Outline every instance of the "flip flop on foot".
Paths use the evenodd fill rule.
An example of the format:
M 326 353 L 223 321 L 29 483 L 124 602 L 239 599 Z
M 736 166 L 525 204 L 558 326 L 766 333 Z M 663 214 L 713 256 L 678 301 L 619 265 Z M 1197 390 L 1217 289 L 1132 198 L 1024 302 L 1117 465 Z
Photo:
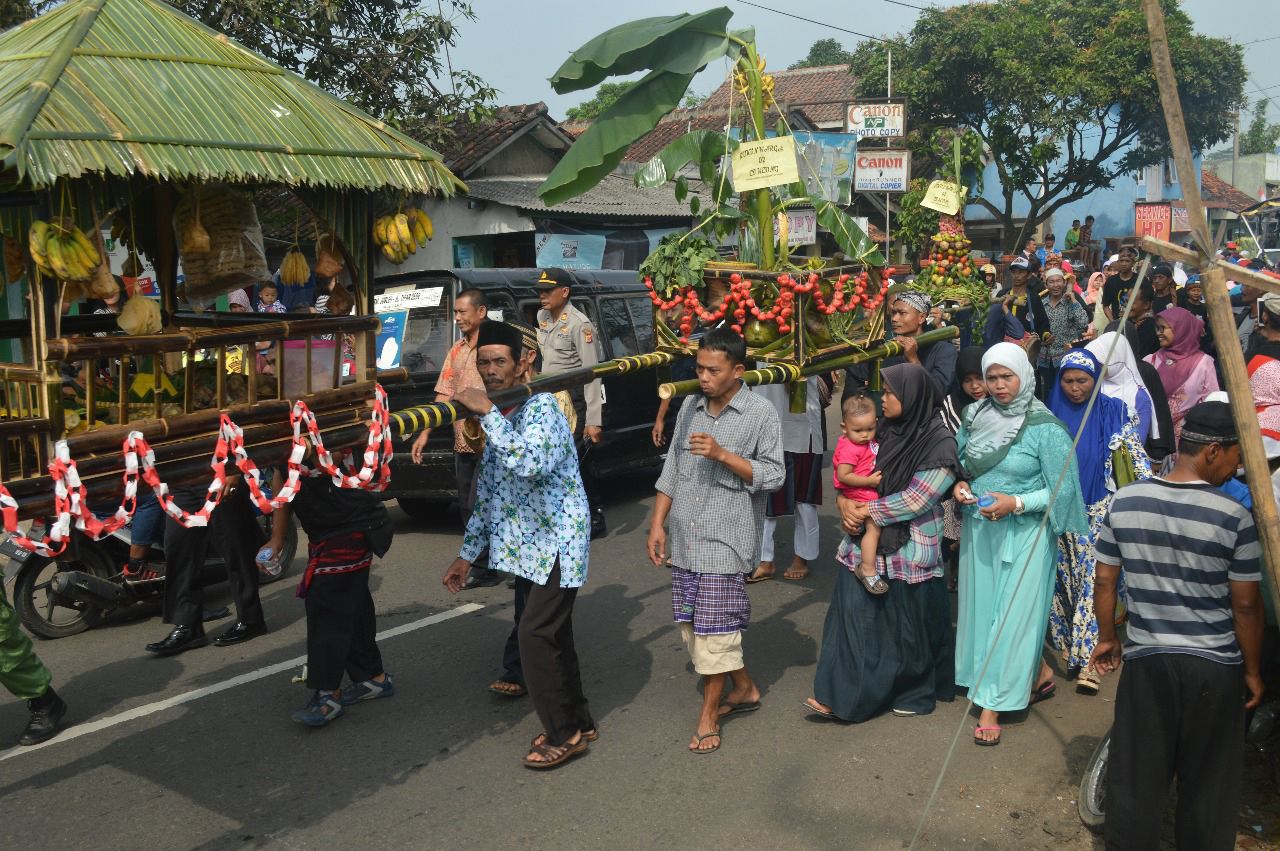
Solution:
M 975 744 L 982 746 L 995 746 L 1000 743 L 1002 728 L 996 724 L 991 726 L 977 726 L 975 730 L 974 739 Z M 992 739 L 983 738 L 981 733 L 995 731 L 997 735 Z
M 720 748 L 722 735 L 718 730 L 707 734 L 699 734 L 695 732 L 695 743 L 691 743 L 689 750 L 700 755 L 712 753 L 716 751 Z M 706 748 L 701 747 L 701 743 L 705 740 L 711 738 L 717 738 L 715 745 Z
M 558 747 L 551 746 L 545 742 L 533 748 L 529 756 L 521 760 L 525 766 L 534 769 L 549 769 L 557 766 L 587 751 L 587 741 L 581 737 L 578 742 Z M 535 753 L 541 759 L 533 759 Z
M 766 570 L 763 563 L 745 580 L 747 584 L 752 584 L 776 578 L 775 577 L 775 569 L 772 565 Z
M 1042 684 L 1032 692 L 1029 703 L 1032 705 L 1052 698 L 1056 692 L 1056 683 L 1051 680 Z
M 522 685 L 502 680 L 497 680 L 487 687 L 488 690 L 503 697 L 516 698 L 526 695 L 528 691 L 526 687 Z
M 593 742 L 599 739 L 599 732 L 594 730 L 586 731 L 581 733 L 581 739 L 586 742 Z M 532 739 L 530 745 L 531 749 L 535 749 L 540 745 L 545 742 L 546 738 L 545 732 L 541 732 Z
M 825 718 L 836 719 L 838 716 L 818 702 L 813 698 L 809 698 L 802 701 L 802 705 L 810 712 Z
M 762 703 L 759 699 L 755 701 L 738 703 L 728 701 L 724 701 L 719 705 L 720 715 L 722 719 L 735 714 L 754 712 L 762 707 Z
M 867 577 L 859 571 L 855 571 L 858 578 L 866 590 L 873 595 L 883 595 L 890 589 L 887 584 L 877 573 Z

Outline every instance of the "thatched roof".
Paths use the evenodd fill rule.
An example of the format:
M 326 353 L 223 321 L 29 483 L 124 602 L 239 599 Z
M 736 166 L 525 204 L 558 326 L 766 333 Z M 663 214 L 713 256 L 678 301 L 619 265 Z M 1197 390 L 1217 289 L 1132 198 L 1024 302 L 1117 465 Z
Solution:
M 168 179 L 206 179 L 368 189 L 388 188 L 450 195 L 465 188 L 435 152 L 158 0 L 72 0 L 48 13 L 0 34 L 0 167 L 3 183 L 29 188 L 50 187 L 58 178 L 100 173 L 122 176 L 136 174 Z

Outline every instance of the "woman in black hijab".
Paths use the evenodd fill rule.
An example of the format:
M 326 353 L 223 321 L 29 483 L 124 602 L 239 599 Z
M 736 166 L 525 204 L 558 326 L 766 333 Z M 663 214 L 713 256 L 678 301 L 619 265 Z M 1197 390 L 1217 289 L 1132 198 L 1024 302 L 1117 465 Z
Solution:
M 884 413 L 876 429 L 880 448 L 878 467 L 883 474 L 880 499 L 864 504 L 838 497 L 845 537 L 836 556 L 842 565 L 825 625 L 813 696 L 804 702 L 810 712 L 847 721 L 863 721 L 889 710 L 899 715 L 929 714 L 938 700 L 950 701 L 954 695 L 954 640 L 941 557 L 942 504 L 960 472 L 956 441 L 940 417 L 942 397 L 922 366 L 906 363 L 884 369 Z M 867 595 L 860 587 L 857 569 L 862 525 L 870 519 L 882 529 L 876 568 L 890 586 L 884 595 Z

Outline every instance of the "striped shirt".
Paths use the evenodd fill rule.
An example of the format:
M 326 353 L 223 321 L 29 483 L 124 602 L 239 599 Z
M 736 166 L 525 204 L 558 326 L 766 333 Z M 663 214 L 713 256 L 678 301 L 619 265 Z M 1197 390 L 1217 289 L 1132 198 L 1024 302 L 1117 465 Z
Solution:
M 780 420 L 772 404 L 743 385 L 716 417 L 709 413 L 704 395 L 681 407 L 657 489 L 673 500 L 667 519 L 669 564 L 697 573 L 750 573 L 756 568 L 761 544 L 761 526 L 768 494 L 784 485 L 785 475 Z M 689 448 L 690 434 L 709 433 L 722 448 L 751 462 L 752 480 L 746 483 L 726 465 L 692 453 Z
M 1128 659 L 1161 652 L 1187 653 L 1229 665 L 1243 662 L 1234 629 L 1229 581 L 1260 582 L 1259 545 L 1254 519 L 1242 505 L 1204 482 L 1176 483 L 1154 478 L 1128 485 L 1117 492 L 1094 545 L 1097 562 L 1122 566 L 1129 597 L 1130 618 L 1124 650 Z
M 955 474 L 945 467 L 917 472 L 904 491 L 884 496 L 867 504 L 871 521 L 882 527 L 898 522 L 910 521 L 908 540 L 897 552 L 877 556 L 877 573 L 912 584 L 943 576 L 940 541 L 944 516 L 942 504 L 955 480 Z M 856 568 L 860 559 L 860 539 L 847 535 L 837 551 L 837 560 L 851 570 Z

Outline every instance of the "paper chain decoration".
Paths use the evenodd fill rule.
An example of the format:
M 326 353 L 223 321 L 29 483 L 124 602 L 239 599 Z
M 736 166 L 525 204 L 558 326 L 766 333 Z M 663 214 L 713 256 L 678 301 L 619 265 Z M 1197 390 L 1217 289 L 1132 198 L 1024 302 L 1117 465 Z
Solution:
M 96 541 L 110 535 L 129 522 L 136 509 L 139 474 L 153 488 L 165 512 L 187 528 L 204 526 L 223 497 L 229 459 L 244 475 L 253 499 L 264 514 L 291 501 L 297 495 L 300 475 L 330 475 L 336 486 L 380 492 L 389 485 L 392 450 L 386 392 L 377 384 L 361 469 L 354 470 L 350 451 L 339 452 L 346 457 L 346 472 L 336 464 L 331 453 L 324 447 L 318 422 L 304 401 L 298 399 L 290 413 L 293 435 L 286 481 L 277 494 L 268 500 L 262 489 L 261 474 L 245 448 L 243 430 L 223 413 L 211 465 L 214 474 L 201 510 L 188 513 L 174 503 L 167 484 L 161 481 L 155 467 L 155 453 L 139 431 L 130 432 L 124 442 L 124 498 L 114 514 L 105 521 L 98 518 L 87 505 L 87 495 L 65 440 L 58 441 L 48 469 L 54 481 L 55 518 L 41 542 L 17 532 L 17 502 L 0 482 L 0 504 L 5 530 L 11 534 L 14 543 L 46 558 L 61 555 L 70 537 L 72 525 Z M 310 469 L 301 464 L 307 449 L 307 437 L 315 448 L 318 468 Z M 301 430 L 304 422 L 308 431 L 305 439 Z

